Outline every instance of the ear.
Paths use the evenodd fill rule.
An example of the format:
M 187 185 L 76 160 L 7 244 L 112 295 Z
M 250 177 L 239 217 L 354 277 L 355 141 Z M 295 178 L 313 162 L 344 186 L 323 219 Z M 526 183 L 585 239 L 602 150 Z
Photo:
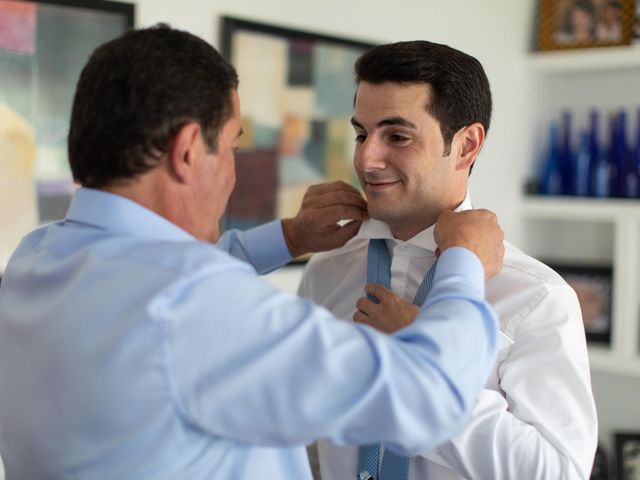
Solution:
M 196 168 L 199 157 L 204 153 L 204 145 L 199 124 L 191 122 L 182 126 L 175 135 L 172 140 L 167 155 L 169 172 L 175 179 L 181 183 L 188 183 L 193 176 L 197 172 Z
M 454 139 L 458 146 L 458 154 L 456 160 L 456 170 L 469 170 L 480 152 L 484 142 L 485 136 L 485 132 L 484 128 L 480 123 L 476 122 L 462 128 L 455 134 Z

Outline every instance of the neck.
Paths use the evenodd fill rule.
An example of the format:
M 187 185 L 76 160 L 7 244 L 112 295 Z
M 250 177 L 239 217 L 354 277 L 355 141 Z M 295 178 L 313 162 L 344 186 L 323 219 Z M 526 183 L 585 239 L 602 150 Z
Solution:
M 385 221 L 389 226 L 393 237 L 398 240 L 406 241 L 423 231 L 436 224 L 440 213 L 446 210 L 454 210 L 462 205 L 466 196 L 466 191 L 460 200 L 451 203 L 449 207 L 446 207 L 436 212 L 425 212 L 424 216 L 413 215 L 407 218 L 399 219 L 396 221 Z
M 407 222 L 387 222 L 390 228 L 392 234 L 395 239 L 403 241 L 406 241 L 435 224 L 437 217 L 433 217 L 431 218 L 419 220 L 415 218 L 411 221 Z
M 204 239 L 204 235 L 195 228 L 198 223 L 191 220 L 189 204 L 178 189 L 171 183 L 166 181 L 163 177 L 164 172 L 157 168 L 136 177 L 111 183 L 102 190 L 119 195 L 137 203 L 170 221 L 196 238 Z

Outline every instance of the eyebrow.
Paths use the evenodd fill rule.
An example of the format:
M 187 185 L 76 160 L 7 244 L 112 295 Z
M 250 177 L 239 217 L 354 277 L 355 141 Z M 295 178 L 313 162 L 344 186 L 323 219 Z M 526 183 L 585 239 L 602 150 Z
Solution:
M 382 119 L 376 125 L 376 127 L 391 126 L 400 126 L 410 128 L 415 130 L 418 128 L 415 124 L 404 118 L 399 116 L 395 116 Z M 363 125 L 359 121 L 352 117 L 350 121 L 353 126 L 364 130 Z

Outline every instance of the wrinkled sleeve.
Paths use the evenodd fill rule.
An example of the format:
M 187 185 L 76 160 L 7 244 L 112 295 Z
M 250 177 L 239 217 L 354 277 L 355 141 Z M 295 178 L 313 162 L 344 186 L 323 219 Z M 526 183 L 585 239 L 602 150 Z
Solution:
M 470 478 L 521 478 L 524 471 L 528 479 L 588 479 L 591 471 L 597 440 L 597 419 L 590 382 L 588 360 L 579 304 L 574 292 L 567 286 L 555 286 L 548 291 L 522 319 L 516 331 L 517 338 L 507 357 L 499 365 L 500 387 L 504 394 L 487 388 L 482 392 L 465 431 L 425 457 L 438 461 L 438 456 L 464 476 Z
M 218 248 L 227 252 L 236 258 L 251 264 L 259 274 L 266 274 L 290 262 L 292 258 L 286 244 L 280 220 L 275 220 L 246 231 L 230 230 L 224 233 L 216 244 Z
M 162 324 L 167 374 L 178 410 L 199 429 L 239 442 L 269 446 L 304 445 L 323 437 L 339 444 L 361 444 L 379 440 L 400 453 L 413 454 L 435 446 L 461 430 L 494 362 L 496 346 L 496 317 L 484 298 L 484 274 L 478 258 L 466 249 L 451 248 L 441 256 L 433 288 L 415 323 L 391 336 L 369 327 L 335 319 L 329 311 L 297 296 L 274 289 L 238 262 L 224 269 L 202 272 L 173 286 L 155 308 L 155 315 Z

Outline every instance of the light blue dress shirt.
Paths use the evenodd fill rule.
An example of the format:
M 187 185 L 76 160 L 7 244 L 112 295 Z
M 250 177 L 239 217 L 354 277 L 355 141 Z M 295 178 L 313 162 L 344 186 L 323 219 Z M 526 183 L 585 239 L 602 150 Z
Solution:
M 427 450 L 461 429 L 476 396 L 484 384 L 495 355 L 496 321 L 484 298 L 483 270 L 477 258 L 464 248 L 448 249 L 441 257 L 432 292 L 415 323 L 390 337 L 366 326 L 339 321 L 326 310 L 296 296 L 276 290 L 257 276 L 290 260 L 278 221 L 246 233 L 230 232 L 216 246 L 198 241 L 165 219 L 118 195 L 80 188 L 65 220 L 39 229 L 25 237 L 9 263 L 0 291 L 0 447 L 8 480 L 53 479 L 227 479 L 302 480 L 312 478 L 303 445 L 322 437 L 337 443 L 359 444 L 378 441 L 405 455 Z

